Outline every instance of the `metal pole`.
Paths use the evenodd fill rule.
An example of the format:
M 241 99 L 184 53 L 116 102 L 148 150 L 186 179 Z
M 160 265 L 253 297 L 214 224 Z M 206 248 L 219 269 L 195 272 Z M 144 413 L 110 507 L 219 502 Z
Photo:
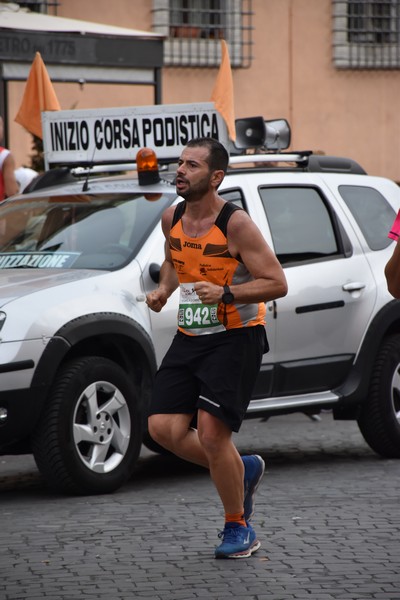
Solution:
M 155 68 L 154 71 L 154 79 L 155 83 L 154 92 L 154 102 L 157 106 L 157 104 L 162 104 L 162 69 L 160 68 Z
M 4 147 L 8 147 L 9 141 L 8 113 L 7 90 L 7 81 L 3 77 L 2 70 L 0 70 L 0 114 L 3 118 L 4 126 L 4 139 L 0 141 L 0 143 L 4 143 Z

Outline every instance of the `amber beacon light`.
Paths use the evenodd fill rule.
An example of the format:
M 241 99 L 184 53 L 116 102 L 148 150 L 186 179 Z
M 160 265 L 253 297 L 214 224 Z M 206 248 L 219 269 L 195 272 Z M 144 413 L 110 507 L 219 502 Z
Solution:
M 139 184 L 140 185 L 144 186 L 160 182 L 160 178 L 158 168 L 158 163 L 156 153 L 152 149 L 148 148 L 143 148 L 137 152 L 136 159 L 137 169 Z

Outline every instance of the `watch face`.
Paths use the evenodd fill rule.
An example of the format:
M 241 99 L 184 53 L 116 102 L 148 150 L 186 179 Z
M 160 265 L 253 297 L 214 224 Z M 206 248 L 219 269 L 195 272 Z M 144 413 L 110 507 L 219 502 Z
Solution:
M 234 302 L 234 297 L 232 293 L 230 292 L 225 292 L 222 297 L 222 301 L 226 304 L 230 304 Z

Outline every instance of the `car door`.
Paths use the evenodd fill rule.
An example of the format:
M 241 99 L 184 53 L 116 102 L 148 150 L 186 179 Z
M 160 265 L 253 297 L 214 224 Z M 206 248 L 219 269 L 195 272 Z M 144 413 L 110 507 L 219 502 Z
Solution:
M 289 289 L 288 296 L 275 302 L 276 322 L 276 337 L 272 354 L 266 356 L 266 362 L 274 360 L 275 372 L 271 394 L 275 396 L 307 393 L 333 389 L 343 381 L 354 358 L 373 310 L 376 294 L 373 275 L 355 234 L 346 222 L 346 230 L 334 207 L 334 200 L 322 182 L 316 186 L 315 179 L 276 185 L 259 185 L 257 191 L 268 222 L 275 251 L 285 270 Z M 257 391 L 262 394 L 262 387 Z

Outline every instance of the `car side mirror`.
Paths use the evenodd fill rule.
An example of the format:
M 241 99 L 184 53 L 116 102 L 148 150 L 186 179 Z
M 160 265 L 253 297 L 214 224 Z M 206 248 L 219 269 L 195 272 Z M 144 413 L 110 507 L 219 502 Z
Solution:
M 149 267 L 149 272 L 150 276 L 153 281 L 153 282 L 158 284 L 160 279 L 160 274 L 161 266 L 156 263 L 151 263 Z

